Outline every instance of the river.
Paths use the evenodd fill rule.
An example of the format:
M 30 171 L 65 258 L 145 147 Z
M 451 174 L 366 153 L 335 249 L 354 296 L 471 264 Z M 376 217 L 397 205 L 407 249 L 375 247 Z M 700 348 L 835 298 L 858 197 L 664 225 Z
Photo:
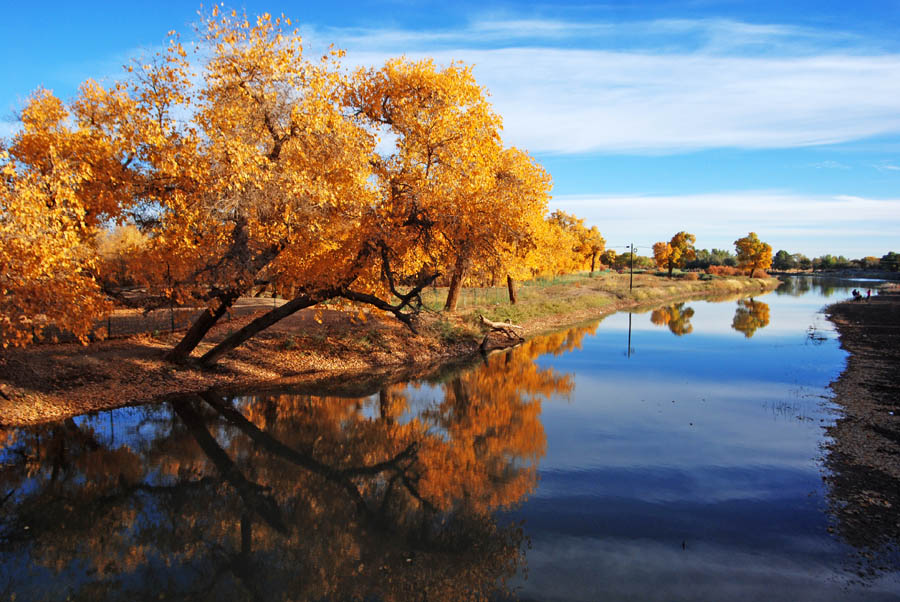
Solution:
M 820 308 L 871 282 L 793 278 L 775 292 L 757 297 L 684 302 L 639 313 L 623 313 L 534 340 L 463 369 L 447 369 L 416 383 L 347 383 L 332 391 L 287 389 L 221 392 L 81 416 L 60 423 L 0 431 L 0 598 L 23 600 L 94 599 L 314 599 L 454 600 L 472 597 L 535 600 L 893 600 L 900 596 L 897 566 L 876 551 L 847 544 L 830 509 L 843 502 L 824 479 L 825 428 L 837 418 L 827 385 L 842 371 L 846 357 Z

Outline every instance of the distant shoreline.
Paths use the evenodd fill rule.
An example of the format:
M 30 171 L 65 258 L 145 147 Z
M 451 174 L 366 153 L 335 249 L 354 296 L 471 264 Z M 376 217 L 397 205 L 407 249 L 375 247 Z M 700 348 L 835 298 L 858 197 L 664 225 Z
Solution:
M 900 272 L 893 272 L 877 270 L 824 270 L 826 271 L 796 270 L 780 271 L 770 270 L 769 274 L 773 276 L 803 276 L 830 277 L 846 279 L 851 278 L 860 278 L 881 280 L 900 281 Z

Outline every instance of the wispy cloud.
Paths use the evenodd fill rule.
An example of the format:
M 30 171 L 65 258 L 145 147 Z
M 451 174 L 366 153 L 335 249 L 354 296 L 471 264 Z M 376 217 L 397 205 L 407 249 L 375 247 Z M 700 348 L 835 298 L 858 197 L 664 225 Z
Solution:
M 532 20 L 503 23 L 485 20 L 455 31 L 339 30 L 306 31 L 313 48 L 327 40 L 347 49 L 349 63 L 375 66 L 391 56 L 433 57 L 442 64 L 457 59 L 474 64 L 477 78 L 491 93 L 494 106 L 504 118 L 506 141 L 533 151 L 560 153 L 605 152 L 667 153 L 710 148 L 784 148 L 831 144 L 900 132 L 900 113 L 895 102 L 900 93 L 900 54 L 865 54 L 862 48 L 834 52 L 834 34 L 780 25 L 755 25 L 725 20 L 655 21 L 617 25 Z M 622 39 L 637 40 L 625 49 L 617 42 Z
M 848 170 L 852 168 L 847 165 L 837 161 L 831 160 L 826 160 L 824 161 L 816 162 L 809 165 L 809 167 L 820 169 L 827 169 Z
M 659 240 L 667 240 L 678 230 L 686 229 L 696 235 L 698 246 L 704 248 L 732 248 L 734 240 L 752 230 L 774 247 L 816 255 L 827 253 L 860 256 L 885 253 L 900 246 L 900 199 L 874 199 L 847 195 L 813 196 L 781 191 L 761 190 L 698 194 L 670 195 L 595 195 L 561 196 L 553 199 L 552 206 L 575 212 L 589 223 L 598 225 L 610 245 L 623 245 L 631 242 L 646 247 Z
M 900 171 L 900 166 L 890 161 L 882 161 L 875 164 L 874 167 L 880 171 Z

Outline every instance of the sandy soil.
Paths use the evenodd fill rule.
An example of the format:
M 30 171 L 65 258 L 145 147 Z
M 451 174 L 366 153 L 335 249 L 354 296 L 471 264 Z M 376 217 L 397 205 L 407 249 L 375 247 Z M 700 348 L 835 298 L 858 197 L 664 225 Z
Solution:
M 836 529 L 844 539 L 863 551 L 860 577 L 877 571 L 898 569 L 898 544 L 900 540 L 900 289 L 894 287 L 866 301 L 847 301 L 830 306 L 826 311 L 839 332 L 842 347 L 850 353 L 846 369 L 831 386 L 842 415 L 828 431 L 831 440 L 827 445 L 826 465 L 830 474 L 826 477 L 831 505 L 837 519 Z

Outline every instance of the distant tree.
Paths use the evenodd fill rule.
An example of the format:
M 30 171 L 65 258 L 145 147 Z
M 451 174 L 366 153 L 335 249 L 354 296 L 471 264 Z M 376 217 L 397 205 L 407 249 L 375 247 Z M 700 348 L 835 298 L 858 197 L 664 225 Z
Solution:
M 780 250 L 775 254 L 772 265 L 776 270 L 784 270 L 795 269 L 797 266 L 793 255 L 784 250 Z
M 607 249 L 600 255 L 600 259 L 603 264 L 611 267 L 615 265 L 617 255 L 616 251 L 612 249 Z
M 638 254 L 634 254 L 634 269 L 647 269 L 651 268 L 655 265 L 653 259 L 646 256 L 642 256 Z M 628 269 L 631 265 L 632 252 L 627 252 L 616 256 L 614 266 L 618 269 Z
M 723 265 L 731 267 L 735 267 L 737 263 L 735 256 L 728 250 L 713 248 L 710 254 L 710 265 Z
M 872 256 L 867 256 L 862 258 L 854 260 L 857 266 L 862 269 L 877 269 L 879 266 L 879 258 Z
M 900 254 L 893 252 L 889 252 L 881 258 L 879 263 L 882 270 L 895 272 L 900 271 Z
M 672 239 L 668 243 L 662 242 L 658 242 L 653 246 L 654 258 L 658 267 L 667 269 L 669 278 L 671 278 L 674 267 L 684 267 L 687 262 L 696 258 L 694 246 L 696 238 L 693 234 L 682 231 L 674 235 Z
M 812 268 L 812 262 L 808 257 L 803 254 L 799 253 L 792 254 L 792 258 L 797 268 L 803 270 L 808 270 Z
M 770 245 L 764 242 L 760 241 L 755 232 L 751 232 L 746 236 L 735 241 L 737 262 L 739 267 L 747 271 L 751 274 L 758 269 L 764 270 L 769 268 L 772 263 L 772 249 Z

